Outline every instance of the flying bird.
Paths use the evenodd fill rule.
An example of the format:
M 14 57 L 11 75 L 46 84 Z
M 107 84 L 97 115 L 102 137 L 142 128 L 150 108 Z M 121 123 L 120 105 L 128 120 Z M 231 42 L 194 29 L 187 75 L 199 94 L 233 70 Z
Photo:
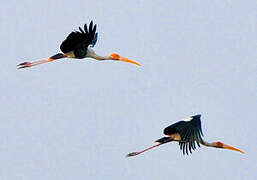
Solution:
M 41 60 L 32 62 L 24 62 L 17 65 L 18 69 L 31 67 L 37 65 L 49 62 L 51 62 L 58 59 L 65 58 L 69 58 L 82 59 L 88 57 L 101 61 L 104 60 L 111 60 L 122 61 L 132 63 L 137 65 L 140 66 L 140 64 L 136 62 L 129 59 L 123 57 L 115 53 L 112 54 L 108 56 L 101 56 L 96 54 L 91 48 L 93 48 L 97 41 L 98 34 L 96 31 L 96 25 L 97 24 L 93 25 L 93 21 L 91 21 L 88 28 L 87 24 L 84 25 L 84 30 L 80 27 L 79 26 L 79 31 L 75 31 L 70 33 L 64 41 L 60 44 L 61 53 L 56 54 L 46 59 Z
M 161 145 L 170 142 L 175 141 L 179 142 L 180 150 L 182 150 L 184 155 L 186 152 L 187 156 L 189 152 L 191 153 L 193 152 L 191 151 L 196 149 L 196 143 L 200 148 L 200 144 L 209 147 L 222 148 L 237 151 L 241 153 L 245 153 L 244 152 L 238 149 L 220 142 L 214 142 L 210 143 L 203 140 L 202 137 L 203 135 L 201 127 L 201 119 L 200 121 L 201 116 L 200 114 L 193 116 L 192 116 L 169 126 L 164 129 L 164 133 L 166 136 L 159 139 L 155 141 L 153 146 L 150 147 L 138 152 L 134 152 L 127 154 L 127 157 L 129 157 L 137 155 Z

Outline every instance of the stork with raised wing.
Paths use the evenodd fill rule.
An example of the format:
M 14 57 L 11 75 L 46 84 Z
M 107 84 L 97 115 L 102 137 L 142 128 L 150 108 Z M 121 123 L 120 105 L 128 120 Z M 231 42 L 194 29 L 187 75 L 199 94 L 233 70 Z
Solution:
M 200 144 L 205 145 L 203 146 L 211 147 L 227 149 L 237 151 L 241 153 L 245 153 L 244 152 L 238 149 L 231 146 L 218 141 L 219 142 L 214 142 L 210 143 L 203 140 L 202 137 L 203 135 L 201 125 L 201 119 L 200 121 L 201 116 L 199 113 L 198 115 L 192 116 L 188 118 L 173 124 L 169 126 L 164 129 L 164 133 L 166 136 L 159 139 L 154 142 L 154 145 L 141 151 L 137 152 L 133 152 L 128 154 L 127 157 L 138 155 L 144 152 L 164 144 L 170 142 L 174 141 L 179 142 L 180 150 L 182 150 L 184 155 L 185 154 L 191 153 L 193 152 L 191 151 L 196 149 L 196 143 L 200 148 Z
M 18 69 L 31 67 L 37 65 L 49 62 L 51 62 L 58 59 L 65 58 L 69 58 L 82 59 L 88 57 L 101 61 L 105 60 L 109 60 L 122 61 L 135 64 L 139 66 L 140 66 L 140 64 L 136 62 L 129 59 L 123 57 L 115 53 L 112 54 L 108 56 L 101 56 L 96 54 L 91 48 L 93 48 L 97 41 L 97 38 L 98 34 L 96 31 L 96 23 L 94 26 L 92 20 L 89 25 L 89 27 L 88 28 L 86 23 L 84 26 L 84 30 L 80 27 L 79 26 L 79 31 L 71 32 L 68 36 L 62 43 L 60 46 L 60 48 L 62 52 L 54 55 L 46 59 L 41 60 L 32 62 L 24 62 L 17 65 Z

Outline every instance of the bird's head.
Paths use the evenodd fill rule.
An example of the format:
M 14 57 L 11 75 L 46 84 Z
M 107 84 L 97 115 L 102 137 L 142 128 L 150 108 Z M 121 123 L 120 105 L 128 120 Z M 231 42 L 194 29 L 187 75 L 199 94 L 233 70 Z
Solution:
M 122 61 L 135 64 L 139 66 L 142 66 L 140 64 L 136 62 L 129 59 L 123 57 L 115 53 L 114 53 L 110 55 L 111 59 L 114 60 Z
M 241 153 L 245 153 L 244 152 L 236 148 L 229 145 L 227 145 L 221 142 L 215 142 L 215 146 L 216 148 L 220 148 L 232 150 L 237 151 Z

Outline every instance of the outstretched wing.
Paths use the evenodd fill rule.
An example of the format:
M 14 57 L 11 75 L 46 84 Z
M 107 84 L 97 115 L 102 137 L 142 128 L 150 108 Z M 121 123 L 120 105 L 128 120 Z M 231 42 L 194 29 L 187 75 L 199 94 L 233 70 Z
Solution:
M 192 153 L 192 149 L 195 150 L 196 148 L 195 142 L 200 147 L 199 141 L 200 143 L 202 140 L 203 133 L 202 132 L 201 125 L 201 121 L 200 119 L 201 115 L 197 115 L 189 118 L 184 121 L 180 121 L 174 124 L 169 126 L 164 129 L 164 134 L 166 135 L 170 135 L 178 132 L 181 137 L 181 141 L 179 142 L 180 150 L 183 150 L 183 154 L 188 154 L 188 150 L 191 154 Z
M 60 48 L 63 53 L 67 53 L 76 49 L 77 48 L 82 46 L 87 48 L 90 44 L 93 47 L 95 44 L 97 40 L 96 25 L 97 24 L 93 25 L 93 21 L 91 21 L 89 25 L 89 27 L 88 28 L 86 23 L 84 26 L 84 31 L 80 26 L 79 29 L 81 31 L 75 31 L 70 33 L 60 46 Z

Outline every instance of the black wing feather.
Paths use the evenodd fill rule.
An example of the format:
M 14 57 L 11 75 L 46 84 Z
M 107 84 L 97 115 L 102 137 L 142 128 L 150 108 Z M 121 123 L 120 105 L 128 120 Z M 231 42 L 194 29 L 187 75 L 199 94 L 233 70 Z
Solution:
M 85 33 L 88 34 L 87 25 L 86 23 L 84 26 Z
M 200 119 L 201 115 L 195 115 L 197 116 L 192 116 L 193 119 L 189 121 L 180 121 L 169 126 L 164 129 L 164 134 L 167 135 L 171 135 L 177 133 L 179 133 L 181 137 L 181 141 L 179 142 L 180 150 L 184 151 L 183 152 L 183 154 L 188 154 L 188 150 L 191 154 L 192 153 L 192 149 L 195 150 L 196 148 L 195 142 L 200 147 L 199 141 L 200 143 L 202 140 L 203 132 L 202 134 L 201 121 Z
M 81 29 L 83 28 L 79 27 L 80 32 L 83 34 L 86 33 Z
M 89 25 L 89 28 L 87 28 L 87 24 L 84 25 L 84 30 L 80 27 L 79 26 L 79 31 L 75 31 L 70 33 L 67 37 L 62 43 L 60 47 L 60 48 L 63 53 L 67 53 L 71 51 L 82 51 L 86 52 L 88 46 L 96 42 L 95 38 L 96 34 L 96 25 L 93 26 L 93 21 L 91 21 Z M 95 42 L 93 42 L 94 40 Z

